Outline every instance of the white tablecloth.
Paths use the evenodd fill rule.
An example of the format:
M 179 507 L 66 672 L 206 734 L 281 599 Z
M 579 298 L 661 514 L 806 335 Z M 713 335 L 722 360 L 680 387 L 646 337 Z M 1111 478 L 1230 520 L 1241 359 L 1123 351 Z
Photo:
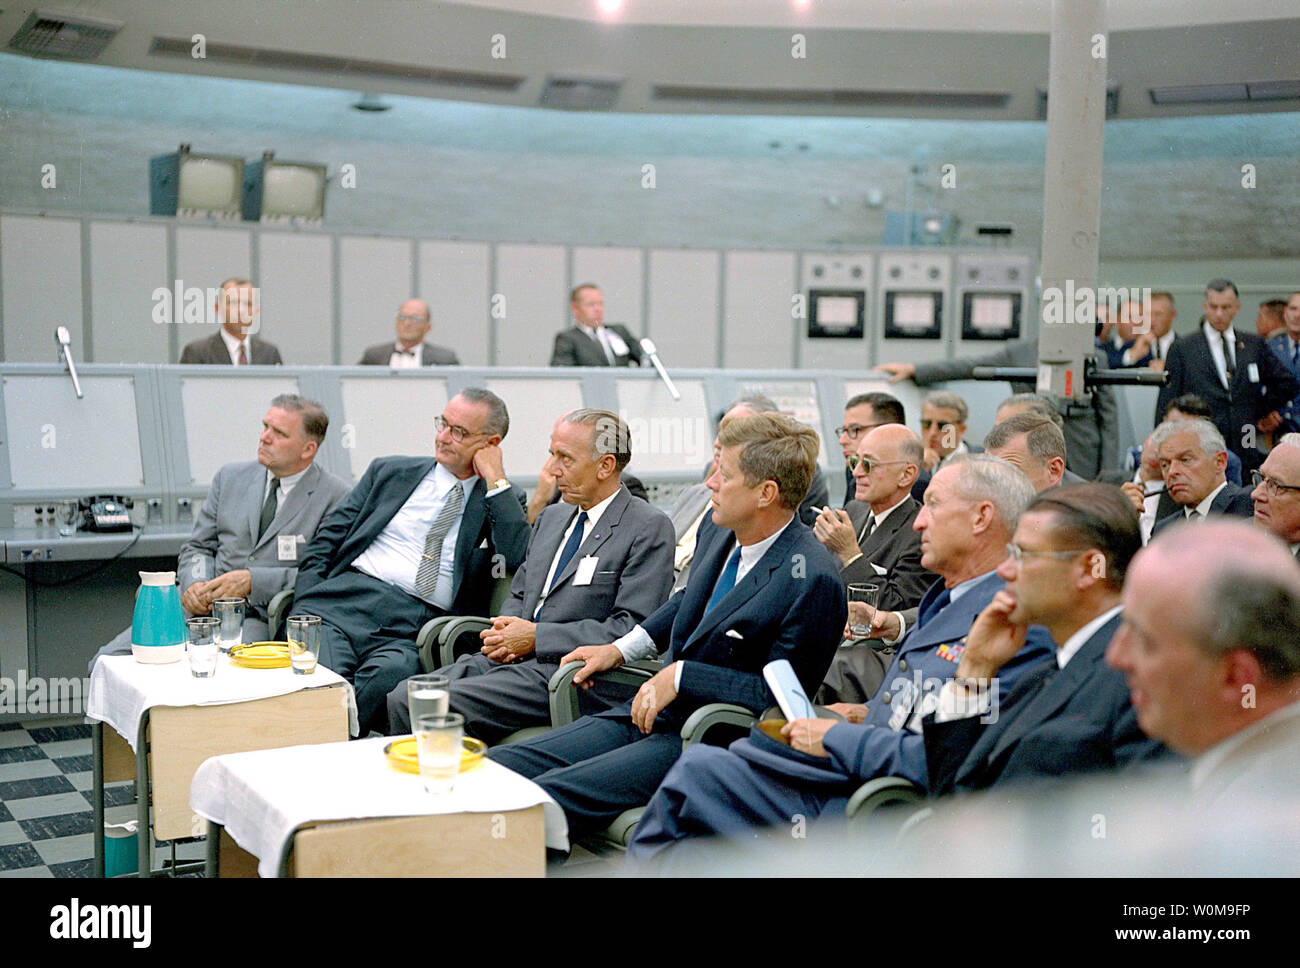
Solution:
M 191 674 L 186 656 L 176 663 L 160 664 L 139 663 L 133 656 L 101 656 L 91 672 L 86 716 L 110 724 L 135 750 L 140 722 L 146 710 L 159 706 L 182 707 L 230 704 L 269 698 L 308 689 L 332 686 L 342 683 L 346 688 L 349 713 L 349 734 L 355 736 L 360 731 L 354 690 L 342 677 L 320 665 L 311 675 L 295 675 L 291 668 L 250 669 L 232 665 L 226 655 L 219 655 L 216 675 L 205 679 L 196 678 Z
M 437 796 L 426 792 L 422 777 L 394 769 L 382 752 L 391 737 L 382 737 L 353 742 L 315 745 L 221 755 L 205 760 L 195 775 L 191 789 L 191 807 L 208 821 L 221 824 L 239 845 L 259 858 L 259 873 L 264 877 L 276 877 L 282 856 L 297 828 L 311 822 L 457 813 L 497 813 L 543 805 L 547 846 L 568 849 L 567 826 L 562 810 L 537 784 L 485 758 L 458 776 L 451 793 Z

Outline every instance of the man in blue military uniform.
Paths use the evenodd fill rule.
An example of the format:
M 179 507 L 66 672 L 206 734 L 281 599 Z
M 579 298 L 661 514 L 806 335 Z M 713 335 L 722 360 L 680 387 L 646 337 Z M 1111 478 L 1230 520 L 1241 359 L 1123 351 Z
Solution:
M 849 795 L 859 783 L 877 776 L 901 776 L 924 788 L 927 782 L 925 746 L 921 732 L 922 718 L 934 710 L 939 688 L 956 672 L 972 622 L 1006 583 L 994 571 L 1003 560 L 1021 514 L 1036 494 L 1022 472 L 996 458 L 970 454 L 942 467 L 933 478 L 914 526 L 921 534 L 923 566 L 941 576 L 922 601 L 917 625 L 904 640 L 878 692 L 864 710 L 861 724 L 821 719 L 797 719 L 782 730 L 790 745 L 764 744 L 758 731 L 725 750 L 698 745 L 687 750 L 668 774 L 645 811 L 628 854 L 631 863 L 642 864 L 679 840 L 710 834 L 741 834 L 756 826 L 787 824 L 798 814 L 806 818 L 842 811 Z M 998 695 L 1005 695 L 1026 671 L 1048 659 L 1055 647 L 1045 628 L 1032 627 L 1020 652 L 999 671 Z

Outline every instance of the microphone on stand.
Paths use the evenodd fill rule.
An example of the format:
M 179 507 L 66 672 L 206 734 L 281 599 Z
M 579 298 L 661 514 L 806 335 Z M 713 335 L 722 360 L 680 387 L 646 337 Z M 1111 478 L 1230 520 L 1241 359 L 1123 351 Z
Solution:
M 70 351 L 71 340 L 68 328 L 64 326 L 57 326 L 56 331 L 56 342 L 59 348 L 59 354 L 71 377 L 77 398 L 80 399 L 84 396 Z
M 658 355 L 654 342 L 648 338 L 642 338 L 639 342 L 641 349 L 651 362 L 672 396 L 674 400 L 681 400 L 680 395 Z

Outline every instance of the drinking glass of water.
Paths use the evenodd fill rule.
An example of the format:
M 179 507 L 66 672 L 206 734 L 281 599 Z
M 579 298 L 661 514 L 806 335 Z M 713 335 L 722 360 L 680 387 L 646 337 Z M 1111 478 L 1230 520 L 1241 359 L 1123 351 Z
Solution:
M 415 724 L 415 732 L 420 773 L 424 779 L 427 792 L 439 795 L 450 793 L 460 768 L 464 717 L 454 712 L 442 715 L 428 715 L 420 717 Z
M 882 586 L 882 582 L 849 583 L 848 590 L 849 627 L 851 634 L 862 638 L 870 635 L 872 622 Z
M 242 628 L 245 612 L 245 600 L 241 598 L 214 599 L 211 608 L 212 617 L 218 619 L 220 625 L 217 634 L 217 643 L 220 651 L 227 654 L 242 642 Z
M 198 678 L 207 678 L 214 676 L 217 663 L 218 649 L 216 638 L 219 621 L 211 617 L 195 617 L 187 620 L 188 642 L 187 654 L 192 675 Z
M 318 660 L 321 632 L 321 617 L 306 615 L 298 615 L 288 617 L 286 624 L 292 670 L 296 674 L 309 674 L 314 673 Z
M 449 679 L 445 676 L 429 673 L 413 676 L 407 680 L 408 702 L 410 722 L 415 725 L 422 716 L 433 715 L 446 715 L 449 711 Z

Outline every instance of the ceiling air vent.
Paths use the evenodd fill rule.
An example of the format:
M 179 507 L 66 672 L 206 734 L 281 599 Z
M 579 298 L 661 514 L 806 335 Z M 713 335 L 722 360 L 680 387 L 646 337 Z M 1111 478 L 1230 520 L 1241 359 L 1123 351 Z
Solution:
M 758 106 L 804 105 L 856 107 L 965 109 L 1005 109 L 1011 95 L 1003 92 L 953 92 L 885 90 L 750 88 L 671 84 L 658 84 L 653 87 L 653 96 L 655 100 Z
M 122 22 L 44 11 L 34 11 L 8 43 L 9 49 L 34 56 L 78 60 L 96 59 L 124 26 Z
M 540 104 L 545 107 L 575 110 L 612 110 L 618 99 L 624 78 L 610 77 L 567 75 L 549 75 L 540 96 Z

